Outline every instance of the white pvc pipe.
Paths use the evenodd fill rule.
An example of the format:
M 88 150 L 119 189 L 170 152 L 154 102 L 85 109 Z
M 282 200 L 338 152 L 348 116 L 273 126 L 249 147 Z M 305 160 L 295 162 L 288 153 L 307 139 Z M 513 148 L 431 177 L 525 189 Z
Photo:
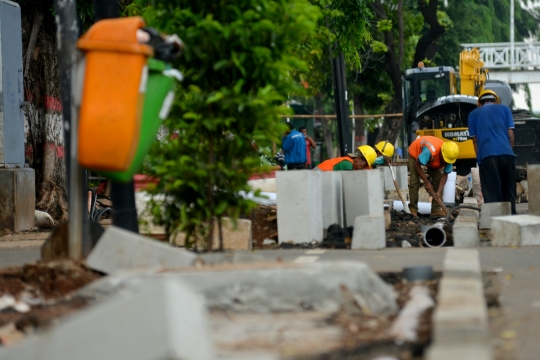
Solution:
M 448 176 L 447 181 L 444 187 L 443 198 L 443 202 L 446 203 L 455 203 L 455 196 L 456 176 L 456 172 L 451 172 Z

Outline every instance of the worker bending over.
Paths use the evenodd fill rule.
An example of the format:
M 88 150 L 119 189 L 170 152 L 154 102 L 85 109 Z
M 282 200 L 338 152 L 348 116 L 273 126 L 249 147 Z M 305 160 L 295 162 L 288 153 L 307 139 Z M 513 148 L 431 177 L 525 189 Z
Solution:
M 410 173 L 409 188 L 410 203 L 409 206 L 412 216 L 417 216 L 418 210 L 418 202 L 420 183 L 420 178 L 423 180 L 426 191 L 431 194 L 437 189 L 433 198 L 430 216 L 436 218 L 446 215 L 437 202 L 435 198 L 441 199 L 443 189 L 447 180 L 448 174 L 452 172 L 452 165 L 456 160 L 459 153 L 459 149 L 457 144 L 451 141 L 446 142 L 436 137 L 430 136 L 423 136 L 412 142 L 408 150 L 409 156 L 408 168 Z M 427 167 L 431 182 L 427 178 L 421 167 L 422 165 Z M 441 174 L 441 169 L 443 169 L 444 174 Z
M 356 170 L 371 169 L 374 163 L 377 156 L 375 150 L 371 147 L 367 145 L 362 146 L 358 147 L 356 153 L 350 153 L 344 157 L 339 157 L 327 160 L 318 165 L 315 170 L 327 171 Z
M 387 141 L 381 141 L 375 145 L 375 149 L 377 157 L 374 163 L 374 165 L 382 165 L 389 164 L 392 160 L 394 153 L 395 150 L 393 145 L 389 143 L 389 141 L 385 140 Z

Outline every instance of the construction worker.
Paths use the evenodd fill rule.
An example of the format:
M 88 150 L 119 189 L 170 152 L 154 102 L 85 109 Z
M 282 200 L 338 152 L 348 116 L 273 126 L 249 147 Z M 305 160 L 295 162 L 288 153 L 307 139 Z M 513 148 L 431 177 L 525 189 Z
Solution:
M 305 169 L 307 160 L 305 142 L 304 135 L 296 130 L 295 129 L 293 123 L 287 123 L 289 130 L 284 134 L 282 142 L 282 147 L 285 157 L 285 163 L 287 166 L 287 170 L 296 170 Z
M 374 164 L 375 165 L 382 165 L 390 163 L 395 151 L 394 146 L 387 141 L 387 140 L 385 141 L 381 141 L 375 145 L 375 149 L 377 156 L 376 160 Z
M 418 200 L 420 184 L 420 178 L 423 180 L 425 188 L 430 194 L 434 191 L 430 217 L 437 218 L 446 215 L 436 201 L 436 198 L 441 199 L 444 186 L 447 180 L 448 174 L 452 172 L 452 165 L 456 160 L 459 153 L 459 149 L 456 143 L 449 141 L 446 142 L 436 137 L 430 136 L 422 136 L 413 141 L 409 147 L 409 157 L 408 168 L 410 173 L 409 188 L 410 203 L 409 206 L 412 216 L 417 216 L 418 210 Z M 421 166 L 426 166 L 431 180 L 431 183 L 424 173 Z M 441 169 L 443 169 L 444 174 L 441 174 Z
M 350 153 L 344 157 L 339 157 L 327 160 L 318 165 L 315 170 L 327 171 L 356 170 L 371 169 L 374 163 L 377 156 L 375 151 L 372 147 L 367 145 L 362 146 L 358 147 L 356 153 Z
M 478 108 L 470 112 L 468 120 L 470 137 L 472 138 L 478 163 L 484 203 L 499 202 L 510 202 L 512 214 L 516 214 L 515 202 L 516 196 L 516 178 L 515 155 L 513 151 L 514 139 L 514 124 L 511 110 L 506 106 L 500 104 L 500 100 L 497 94 L 490 90 L 484 90 L 478 98 Z

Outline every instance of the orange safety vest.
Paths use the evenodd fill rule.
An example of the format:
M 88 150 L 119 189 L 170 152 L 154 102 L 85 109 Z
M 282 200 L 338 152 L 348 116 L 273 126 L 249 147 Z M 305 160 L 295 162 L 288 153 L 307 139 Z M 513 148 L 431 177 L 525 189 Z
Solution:
M 433 169 L 439 169 L 443 167 L 440 161 L 439 155 L 441 151 L 444 141 L 439 138 L 431 136 L 422 136 L 411 143 L 409 147 L 409 155 L 415 159 L 417 159 L 421 153 L 423 148 L 427 147 L 431 153 L 431 158 L 426 166 Z
M 348 161 L 354 164 L 353 160 L 349 157 L 345 157 L 339 157 L 327 160 L 318 165 L 317 168 L 322 171 L 333 171 L 333 167 L 337 164 L 344 160 Z

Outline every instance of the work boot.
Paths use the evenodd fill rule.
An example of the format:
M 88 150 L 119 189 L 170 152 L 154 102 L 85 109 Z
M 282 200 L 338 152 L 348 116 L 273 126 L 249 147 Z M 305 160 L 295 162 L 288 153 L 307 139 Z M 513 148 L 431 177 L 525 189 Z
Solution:
M 410 209 L 410 212 L 413 217 L 418 217 L 418 212 L 417 214 L 418 210 L 416 209 Z
M 446 217 L 446 213 L 441 209 L 440 209 L 436 211 L 432 211 L 430 215 L 431 218 L 437 218 Z

